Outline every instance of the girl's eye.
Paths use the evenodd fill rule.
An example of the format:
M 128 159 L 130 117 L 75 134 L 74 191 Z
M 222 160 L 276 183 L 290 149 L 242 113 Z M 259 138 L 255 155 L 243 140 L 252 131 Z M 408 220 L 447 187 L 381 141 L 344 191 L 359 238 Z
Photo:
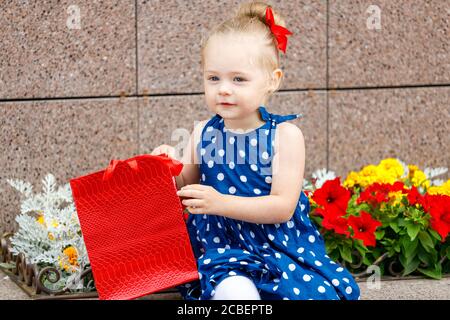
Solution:
M 211 76 L 208 80 L 216 81 L 213 79 L 219 79 L 215 76 Z
M 238 82 L 242 82 L 246 80 L 241 77 L 235 77 L 235 79 L 241 79 L 239 80 L 238 81 Z

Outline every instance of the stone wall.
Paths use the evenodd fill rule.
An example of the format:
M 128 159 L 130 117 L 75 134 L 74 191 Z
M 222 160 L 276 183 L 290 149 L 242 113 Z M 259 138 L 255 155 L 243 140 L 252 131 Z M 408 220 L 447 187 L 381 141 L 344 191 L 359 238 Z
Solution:
M 53 173 L 61 184 L 74 177 L 104 168 L 111 159 L 123 159 L 148 152 L 161 143 L 175 144 L 171 139 L 172 130 L 181 127 L 191 131 L 195 121 L 209 118 L 202 93 L 203 87 L 200 66 L 200 39 L 216 23 L 232 15 L 241 1 L 184 0 L 117 0 L 103 1 L 81 0 L 2 0 L 0 6 L 0 232 L 15 228 L 14 218 L 19 211 L 20 197 L 6 182 L 7 178 L 24 179 L 33 183 L 38 191 L 45 173 Z M 285 79 L 281 91 L 269 102 L 268 111 L 276 113 L 303 113 L 306 117 L 293 122 L 301 128 L 306 140 L 306 179 L 315 169 L 327 167 L 341 175 L 387 157 L 399 157 L 405 162 L 421 166 L 450 166 L 450 41 L 449 2 L 445 0 L 327 0 L 270 1 L 284 15 L 289 29 L 293 32 L 283 64 Z

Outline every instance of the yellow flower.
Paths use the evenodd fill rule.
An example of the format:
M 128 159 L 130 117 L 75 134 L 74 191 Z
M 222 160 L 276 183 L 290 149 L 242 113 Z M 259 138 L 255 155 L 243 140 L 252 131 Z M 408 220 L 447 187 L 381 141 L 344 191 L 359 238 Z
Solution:
M 430 186 L 430 182 L 431 181 L 427 180 L 426 176 L 423 171 L 417 169 L 416 171 L 415 169 L 411 177 L 411 181 L 413 185 L 417 187 L 422 186 L 426 188 L 429 188 Z
M 45 220 L 43 215 L 41 213 L 37 218 L 37 222 L 42 225 L 45 225 Z
M 400 204 L 402 207 L 401 201 L 404 196 L 402 192 L 403 191 L 398 191 L 394 192 L 389 192 L 388 197 L 389 195 L 390 203 L 393 207 L 394 206 L 398 204 Z
M 57 220 L 53 219 L 52 221 L 52 225 L 54 228 L 58 227 L 59 224 Z
M 404 174 L 404 170 L 402 165 L 397 159 L 393 158 L 389 158 L 382 160 L 379 165 L 380 168 L 388 172 L 392 176 L 396 178 L 394 179 L 398 179 Z
M 54 240 L 55 239 L 53 234 L 49 232 L 48 235 L 49 240 Z
M 58 256 L 58 258 L 60 267 L 67 271 L 75 272 L 76 271 L 76 267 L 79 266 L 78 261 L 78 253 L 75 247 L 71 246 L 70 246 L 63 250 L 64 257 Z
M 427 193 L 431 194 L 432 195 L 438 195 L 438 194 L 442 195 L 446 195 L 450 196 L 450 178 L 449 180 L 440 186 L 433 186 L 427 189 Z
M 347 188 L 352 188 L 357 184 L 359 184 L 359 176 L 357 172 L 351 171 L 348 175 L 343 184 L 344 187 Z

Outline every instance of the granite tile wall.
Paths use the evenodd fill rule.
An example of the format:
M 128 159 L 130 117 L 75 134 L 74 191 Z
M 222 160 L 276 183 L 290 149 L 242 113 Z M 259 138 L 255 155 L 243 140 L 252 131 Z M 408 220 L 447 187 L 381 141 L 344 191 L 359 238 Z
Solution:
M 101 169 L 113 158 L 122 159 L 149 152 L 160 143 L 177 144 L 175 128 L 188 135 L 196 122 L 211 117 L 205 106 L 200 61 L 200 41 L 217 22 L 231 16 L 241 0 L 207 1 L 157 0 L 114 0 L 102 1 L 80 0 L 6 0 L 0 2 L 0 208 L 0 232 L 16 228 L 14 218 L 20 207 L 20 195 L 5 182 L 8 178 L 29 180 L 38 191 L 46 173 L 53 172 L 59 184 L 66 183 L 70 178 Z M 287 54 L 282 63 L 285 77 L 281 91 L 270 100 L 269 111 L 276 113 L 303 113 L 304 117 L 293 122 L 301 128 L 306 142 L 306 179 L 315 169 L 327 167 L 341 175 L 387 157 L 400 157 L 403 161 L 425 167 L 450 166 L 450 109 L 449 2 L 445 0 L 390 1 L 386 0 L 281 0 L 269 2 L 285 16 L 288 28 L 295 34 L 289 40 Z

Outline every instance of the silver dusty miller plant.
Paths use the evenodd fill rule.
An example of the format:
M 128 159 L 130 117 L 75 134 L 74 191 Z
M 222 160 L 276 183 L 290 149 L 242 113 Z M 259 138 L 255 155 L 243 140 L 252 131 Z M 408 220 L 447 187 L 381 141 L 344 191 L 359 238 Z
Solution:
M 70 188 L 70 184 L 57 187 L 55 177 L 48 173 L 42 181 L 43 185 L 42 192 L 33 194 L 33 187 L 29 182 L 7 179 L 8 183 L 22 194 L 21 212 L 15 219 L 19 226 L 18 230 L 11 238 L 12 254 L 24 253 L 28 261 L 41 267 L 52 266 L 59 270 L 61 274 L 60 280 L 55 284 L 53 289 L 60 290 L 66 288 L 72 291 L 89 291 L 93 288 L 85 288 L 80 280 L 80 275 L 90 264 Z

